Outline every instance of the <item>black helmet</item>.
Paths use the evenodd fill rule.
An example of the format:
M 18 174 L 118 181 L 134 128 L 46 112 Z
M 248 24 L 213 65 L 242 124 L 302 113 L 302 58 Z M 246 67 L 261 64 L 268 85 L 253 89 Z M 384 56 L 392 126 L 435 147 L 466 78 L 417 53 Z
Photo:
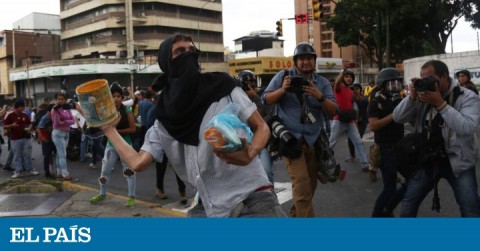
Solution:
M 117 82 L 115 82 L 111 84 L 110 89 L 110 90 L 112 94 L 116 92 L 117 93 L 118 93 L 123 96 L 123 90 L 119 83 Z
M 378 74 L 376 83 L 377 87 L 382 88 L 385 82 L 385 81 L 394 80 L 399 80 L 403 81 L 403 77 L 401 73 L 395 68 L 389 67 L 391 68 L 385 68 L 381 70 Z
M 360 90 L 361 92 L 363 89 L 363 88 L 361 84 L 357 82 L 356 82 L 352 84 L 351 88 L 353 91 L 355 87 L 358 87 Z
M 303 43 L 300 43 L 295 47 L 294 54 L 293 58 L 295 63 L 297 57 L 300 55 L 312 55 L 315 60 L 317 56 L 314 48 L 311 44 L 306 42 L 301 42 Z
M 471 79 L 471 75 L 469 71 L 465 69 L 463 70 L 461 70 L 455 73 L 455 74 L 458 79 L 459 75 L 459 74 L 463 73 L 464 74 L 467 76 L 469 82 Z
M 253 72 L 249 70 L 242 70 L 238 75 L 238 79 L 242 82 L 248 82 L 256 80 L 256 78 Z

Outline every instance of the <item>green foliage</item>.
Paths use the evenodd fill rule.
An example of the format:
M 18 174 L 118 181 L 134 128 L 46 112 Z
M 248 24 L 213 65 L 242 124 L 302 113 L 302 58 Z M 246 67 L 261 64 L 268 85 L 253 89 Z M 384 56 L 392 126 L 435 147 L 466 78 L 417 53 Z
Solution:
M 445 53 L 446 41 L 455 27 L 459 18 L 463 17 L 472 24 L 472 28 L 480 28 L 480 1 L 476 0 L 344 0 L 337 3 L 335 10 L 335 15 L 331 16 L 327 22 L 327 26 L 335 31 L 334 41 L 340 46 L 356 45 L 361 47 L 370 58 L 381 68 L 383 67 L 387 48 L 387 24 L 390 30 L 390 52 L 392 63 L 400 62 L 408 58 L 432 54 Z

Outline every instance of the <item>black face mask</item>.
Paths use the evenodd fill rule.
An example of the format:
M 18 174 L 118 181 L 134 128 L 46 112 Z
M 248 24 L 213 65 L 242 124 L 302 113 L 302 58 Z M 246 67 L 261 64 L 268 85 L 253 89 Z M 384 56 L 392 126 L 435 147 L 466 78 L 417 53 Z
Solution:
M 178 56 L 174 59 L 170 61 L 170 65 L 169 67 L 170 71 L 169 74 L 169 78 L 178 78 L 185 77 L 185 74 L 198 73 L 200 72 L 200 68 L 198 62 L 199 55 L 200 55 L 198 51 L 194 51 L 196 52 L 190 52 L 184 53 Z

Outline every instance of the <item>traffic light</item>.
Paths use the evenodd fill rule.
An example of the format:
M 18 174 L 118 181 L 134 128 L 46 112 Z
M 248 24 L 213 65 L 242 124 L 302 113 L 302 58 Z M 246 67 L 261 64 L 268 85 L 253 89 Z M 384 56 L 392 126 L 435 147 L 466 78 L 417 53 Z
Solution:
M 277 27 L 276 29 L 277 31 L 276 36 L 279 37 L 283 36 L 282 20 L 278 20 L 276 23 Z
M 312 0 L 313 18 L 315 20 L 320 21 L 323 16 L 323 5 L 319 3 L 321 2 L 318 0 Z

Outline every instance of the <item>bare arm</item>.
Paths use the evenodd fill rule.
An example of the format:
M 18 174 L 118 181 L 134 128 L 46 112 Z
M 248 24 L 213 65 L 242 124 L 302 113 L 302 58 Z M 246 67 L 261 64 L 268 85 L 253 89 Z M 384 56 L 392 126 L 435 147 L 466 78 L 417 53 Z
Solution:
M 338 91 L 340 87 L 343 82 L 344 74 L 345 71 L 343 69 L 337 77 L 335 81 L 334 87 L 334 91 L 336 92 Z
M 274 91 L 267 93 L 265 97 L 265 103 L 268 104 L 275 104 L 285 93 L 287 88 L 285 82 L 287 80 L 284 80 L 284 85 L 280 88 Z M 290 86 L 290 81 L 288 81 L 288 87 L 289 86 Z
M 101 129 L 105 132 L 105 134 L 110 141 L 122 160 L 124 160 L 131 169 L 138 172 L 145 170 L 151 164 L 153 160 L 153 156 L 149 153 L 144 151 L 136 152 L 131 145 L 128 144 L 117 131 L 114 126 L 110 125 Z

